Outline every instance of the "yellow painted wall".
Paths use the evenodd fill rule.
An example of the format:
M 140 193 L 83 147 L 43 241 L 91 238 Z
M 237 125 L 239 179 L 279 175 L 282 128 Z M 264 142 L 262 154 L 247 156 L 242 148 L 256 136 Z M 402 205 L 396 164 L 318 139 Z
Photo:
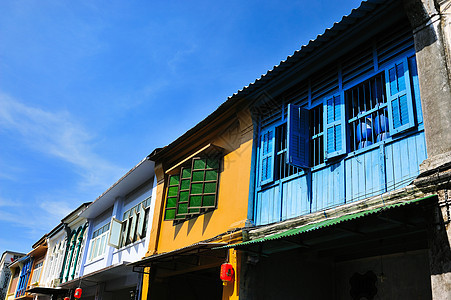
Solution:
M 155 172 L 158 178 L 156 204 L 153 222 L 151 230 L 148 255 L 167 252 L 188 246 L 224 233 L 231 229 L 244 227 L 247 218 L 253 137 L 253 127 L 250 113 L 246 110 L 242 110 L 235 115 L 235 121 L 227 123 L 224 127 L 212 128 L 218 134 L 206 142 L 199 143 L 198 146 L 202 147 L 210 143 L 225 149 L 222 168 L 219 177 L 219 183 L 217 203 L 217 209 L 176 225 L 171 221 L 163 221 L 166 190 L 167 180 L 162 165 L 156 162 Z M 193 153 L 186 153 L 177 159 L 181 161 Z M 172 168 L 170 164 L 165 168 Z M 191 142 L 197 144 L 197 140 Z
M 172 221 L 162 221 L 159 238 L 157 252 L 160 253 L 169 251 L 184 247 L 215 236 L 225 232 L 230 229 L 243 227 L 247 216 L 250 170 L 251 166 L 252 144 L 252 139 L 243 144 L 236 150 L 226 155 L 223 162 L 224 168 L 220 174 L 217 205 L 217 209 L 213 211 L 174 226 Z
M 148 267 L 144 268 L 144 274 L 142 274 L 143 278 L 142 279 L 142 284 L 141 289 L 142 287 L 141 295 L 141 299 L 146 299 L 148 298 L 149 284 L 150 277 L 149 275 L 150 269 L 151 268 Z
M 168 175 L 164 172 L 196 152 L 181 147 L 177 148 L 184 153 L 171 150 L 174 156 L 166 154 L 166 159 L 171 161 L 156 161 L 155 172 L 158 181 L 156 195 L 154 216 L 152 224 L 149 242 L 149 248 L 146 256 L 168 252 L 188 246 L 199 242 L 218 237 L 214 242 L 235 242 L 241 238 L 241 232 L 225 235 L 229 230 L 243 228 L 247 219 L 253 140 L 253 127 L 251 115 L 248 110 L 242 109 L 234 112 L 234 118 L 225 117 L 220 125 L 209 125 L 207 135 L 200 135 L 187 141 L 187 148 L 199 149 L 211 144 L 225 149 L 221 170 L 219 174 L 219 183 L 217 199 L 217 208 L 210 212 L 198 216 L 175 225 L 173 221 L 164 221 L 165 203 Z M 233 248 L 229 252 L 229 262 L 235 267 L 235 281 L 224 286 L 223 291 L 223 299 L 238 299 L 239 285 L 239 256 Z M 149 288 L 152 289 L 149 276 L 144 274 L 141 299 L 150 299 Z
M 240 254 L 234 249 L 230 249 L 229 252 L 229 263 L 233 266 L 235 273 L 235 277 L 233 282 L 227 283 L 223 286 L 223 294 L 222 299 L 225 300 L 235 300 L 239 299 L 239 290 L 240 268 Z

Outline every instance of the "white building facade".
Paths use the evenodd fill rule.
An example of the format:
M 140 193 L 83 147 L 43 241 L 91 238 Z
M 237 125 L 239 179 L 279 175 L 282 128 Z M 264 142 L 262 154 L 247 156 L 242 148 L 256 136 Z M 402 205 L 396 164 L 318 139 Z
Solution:
M 84 299 L 134 299 L 139 293 L 141 274 L 134 272 L 129 263 L 137 261 L 144 257 L 147 250 L 153 214 L 156 185 L 154 173 L 154 163 L 146 158 L 138 164 L 80 213 L 80 217 L 88 220 L 89 225 L 83 252 L 80 257 L 81 263 L 79 271 L 79 276 L 61 285 L 65 288 L 71 288 L 82 287 Z
M 25 256 L 25 254 L 23 253 L 9 251 L 5 251 L 2 255 L 1 257 L 0 264 L 0 300 L 2 300 L 6 299 L 6 296 L 9 283 L 11 276 L 11 270 L 10 272 L 9 266 L 12 262 L 21 257 Z

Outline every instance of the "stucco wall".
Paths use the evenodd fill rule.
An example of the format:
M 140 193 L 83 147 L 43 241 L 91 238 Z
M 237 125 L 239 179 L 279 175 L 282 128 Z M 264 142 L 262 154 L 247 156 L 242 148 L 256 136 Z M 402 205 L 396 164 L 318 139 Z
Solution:
M 208 239 L 225 232 L 229 229 L 243 227 L 247 217 L 248 197 L 252 147 L 252 140 L 248 140 L 235 150 L 224 156 L 223 169 L 220 173 L 217 207 L 214 211 L 202 215 L 174 226 L 172 221 L 162 221 L 159 239 L 158 248 L 159 253 L 165 252 L 184 247 L 203 240 Z M 218 145 L 220 141 L 214 141 Z

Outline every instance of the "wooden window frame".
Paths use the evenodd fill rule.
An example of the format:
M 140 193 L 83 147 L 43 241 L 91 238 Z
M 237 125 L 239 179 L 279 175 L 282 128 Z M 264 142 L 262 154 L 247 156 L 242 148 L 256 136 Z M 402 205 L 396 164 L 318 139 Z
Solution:
M 166 191 L 166 195 L 164 221 L 173 221 L 176 223 L 181 222 L 217 208 L 219 180 L 222 164 L 222 149 L 211 145 L 206 149 L 211 151 L 204 151 L 184 161 L 182 165 L 178 165 L 178 169 L 170 168 L 172 173 L 168 178 L 168 185 Z M 211 176 L 214 172 L 216 179 L 207 179 L 207 176 Z M 214 188 L 214 192 L 207 192 L 207 184 L 209 188 Z M 203 168 L 198 168 L 197 163 L 203 164 Z M 214 198 L 207 203 L 205 199 L 211 199 L 212 195 Z M 202 179 L 196 178 L 202 173 Z M 197 191 L 201 185 L 201 193 Z M 199 198 L 201 202 L 193 202 Z

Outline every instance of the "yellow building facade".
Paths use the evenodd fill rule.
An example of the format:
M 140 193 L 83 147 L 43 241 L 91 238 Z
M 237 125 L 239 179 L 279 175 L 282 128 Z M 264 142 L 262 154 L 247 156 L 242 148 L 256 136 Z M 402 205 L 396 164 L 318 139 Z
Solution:
M 148 252 L 139 265 L 147 270 L 143 276 L 142 299 L 233 299 L 239 299 L 239 283 L 240 259 L 235 250 L 220 249 L 225 245 L 241 241 L 242 232 L 247 220 L 251 162 L 253 145 L 253 125 L 249 110 L 243 101 L 235 101 L 230 105 L 222 105 L 215 112 L 165 148 L 156 150 L 150 155 L 150 159 L 155 161 L 155 172 L 158 180 L 155 210 L 151 232 Z M 235 273 L 231 282 L 220 282 L 220 268 L 223 263 L 230 263 Z

